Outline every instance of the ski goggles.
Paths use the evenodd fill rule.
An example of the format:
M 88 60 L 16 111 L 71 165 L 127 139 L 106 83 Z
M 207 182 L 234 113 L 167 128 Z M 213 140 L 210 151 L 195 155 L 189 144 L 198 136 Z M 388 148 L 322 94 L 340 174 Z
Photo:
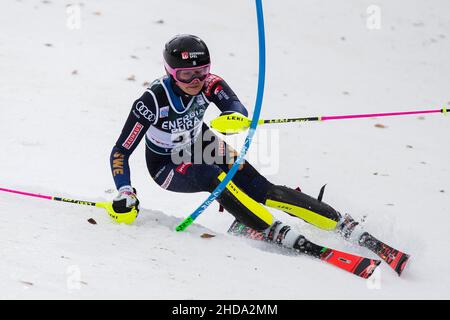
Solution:
M 199 79 L 199 81 L 204 81 L 210 72 L 210 64 L 198 67 L 186 68 L 172 68 L 167 64 L 165 64 L 166 70 L 172 75 L 175 80 L 186 84 L 190 84 L 192 82 L 196 79 Z

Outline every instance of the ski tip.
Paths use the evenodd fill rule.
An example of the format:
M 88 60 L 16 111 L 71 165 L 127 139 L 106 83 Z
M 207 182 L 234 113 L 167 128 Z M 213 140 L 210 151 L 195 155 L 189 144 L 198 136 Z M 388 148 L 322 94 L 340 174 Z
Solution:
M 403 272 L 410 257 L 410 255 L 403 253 L 402 254 L 399 260 L 394 269 L 398 275 L 399 276 L 401 276 L 402 272 Z

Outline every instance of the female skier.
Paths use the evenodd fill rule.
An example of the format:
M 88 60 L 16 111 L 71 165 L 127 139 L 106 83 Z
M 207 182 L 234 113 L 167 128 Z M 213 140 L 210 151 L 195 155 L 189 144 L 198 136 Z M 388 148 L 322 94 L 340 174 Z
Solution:
M 217 137 L 203 121 L 204 114 L 211 101 L 219 108 L 223 115 L 235 113 L 247 116 L 248 112 L 227 83 L 219 76 L 210 73 L 210 56 L 206 44 L 196 36 L 184 34 L 175 36 L 165 44 L 163 53 L 166 75 L 154 81 L 140 98 L 134 102 L 121 134 L 112 150 L 110 158 L 112 173 L 118 193 L 113 202 L 113 207 L 116 213 L 115 218 L 118 222 L 130 223 L 136 218 L 139 208 L 139 202 L 130 180 L 129 157 L 145 135 L 146 149 L 145 153 L 148 171 L 156 183 L 166 190 L 186 193 L 207 191 L 211 193 L 223 179 L 231 166 L 237 153 L 222 140 Z M 283 186 L 274 184 L 264 178 L 249 162 L 244 161 L 239 170 L 216 200 L 242 224 L 263 234 L 266 240 L 303 252 L 318 256 L 323 247 L 317 246 L 308 241 L 300 234 L 281 221 L 275 221 L 272 215 L 264 206 L 276 208 L 302 219 L 322 229 L 336 231 L 349 241 L 365 246 L 378 253 L 383 248 L 383 254 L 391 254 L 400 264 L 399 255 L 403 254 L 402 267 L 408 256 L 389 247 L 380 247 L 382 243 L 361 229 L 359 225 L 348 215 L 343 216 L 329 205 L 302 192 Z

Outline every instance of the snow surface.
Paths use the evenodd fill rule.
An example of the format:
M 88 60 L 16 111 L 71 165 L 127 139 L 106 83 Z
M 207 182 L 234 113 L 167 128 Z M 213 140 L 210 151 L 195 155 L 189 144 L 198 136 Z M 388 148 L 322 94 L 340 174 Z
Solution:
M 204 200 L 208 194 L 177 194 L 163 190 L 150 179 L 145 164 L 143 142 L 131 159 L 133 185 L 137 188 L 142 205 L 140 216 L 132 226 L 114 224 L 101 209 L 0 193 L 0 298 L 5 299 L 135 299 L 450 299 L 449 210 L 449 119 L 437 114 L 421 118 L 416 116 L 268 126 L 259 129 L 248 156 L 270 145 L 269 157 L 256 159 L 254 163 L 272 182 L 301 188 L 305 192 L 315 196 L 323 184 L 328 184 L 324 200 L 340 211 L 365 219 L 364 227 L 379 238 L 413 256 L 401 279 L 384 263 L 369 282 L 313 259 L 279 253 L 268 247 L 232 237 L 225 232 L 233 219 L 228 213 L 217 213 L 217 204 L 213 204 L 185 233 L 175 233 L 174 228 Z M 66 1 L 2 0 L 0 4 L 0 169 L 0 187 L 93 201 L 111 200 L 115 194 L 108 157 L 133 102 L 144 91 L 144 83 L 163 75 L 161 51 L 166 40 L 178 33 L 196 33 L 206 41 L 212 54 L 213 72 L 224 77 L 251 111 L 254 107 L 258 69 L 258 47 L 254 1 L 96 0 L 77 2 Z M 450 81 L 450 3 L 446 0 L 383 0 L 373 1 L 293 0 L 264 1 L 267 50 L 267 76 L 262 118 L 290 117 L 435 109 L 450 105 L 449 87 Z M 324 232 L 275 210 L 271 212 L 317 243 L 370 257 L 376 257 L 365 249 L 352 246 L 331 233 Z M 374 10 L 380 10 L 379 29 L 373 27 Z M 219 114 L 213 104 L 208 111 L 207 120 Z M 238 149 L 244 140 L 244 134 L 234 141 Z M 201 237 L 204 232 L 217 235 L 209 240 Z M 90 217 L 96 220 L 96 225 L 87 222 Z

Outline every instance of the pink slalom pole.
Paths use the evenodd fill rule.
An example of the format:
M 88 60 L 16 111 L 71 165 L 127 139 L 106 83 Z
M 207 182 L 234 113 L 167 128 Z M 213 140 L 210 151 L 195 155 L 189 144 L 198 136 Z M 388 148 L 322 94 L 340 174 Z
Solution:
M 321 116 L 321 121 L 346 119 L 359 118 L 383 117 L 390 116 L 411 115 L 418 114 L 441 113 L 442 113 L 444 109 L 437 109 L 435 110 L 426 110 L 418 111 L 396 112 L 384 113 L 362 114 L 349 115 L 335 116 Z
M 115 221 L 119 223 L 131 224 L 134 220 L 138 213 L 138 209 L 132 206 L 131 215 L 121 215 L 115 211 L 112 202 L 94 202 L 82 200 L 75 200 L 73 199 L 60 197 L 43 195 L 39 194 L 21 191 L 4 188 L 0 188 L 0 192 L 5 192 L 24 196 L 28 196 L 43 199 L 64 202 L 74 204 L 89 206 L 93 206 L 105 209 L 110 217 Z M 88 219 L 90 223 L 94 223 L 90 221 L 92 219 Z
M 50 196 L 33 193 L 9 189 L 0 187 L 0 191 L 2 192 L 6 192 L 15 194 L 20 195 L 33 197 L 43 199 L 58 201 L 71 203 L 76 204 L 94 206 L 104 206 L 106 202 L 105 203 L 101 202 L 96 203 L 96 202 L 87 201 L 81 200 L 76 200 L 72 199 L 53 196 Z
M 46 199 L 51 200 L 53 200 L 53 197 L 44 195 L 37 194 L 20 191 L 10 189 L 0 188 L 0 191 L 12 193 L 22 195 L 29 196 L 33 197 Z
M 260 124 L 288 123 L 291 122 L 305 122 L 316 121 L 339 120 L 347 119 L 366 118 L 379 117 L 396 116 L 422 114 L 441 113 L 445 115 L 450 111 L 445 107 L 442 109 L 425 110 L 415 111 L 395 112 L 381 113 L 359 114 L 348 115 L 330 116 L 322 116 L 308 117 L 296 118 L 280 119 L 276 119 L 260 120 Z
M 76 200 L 68 198 L 64 198 L 60 197 L 43 195 L 39 194 L 21 191 L 4 188 L 0 188 L 0 192 L 5 192 L 24 196 L 28 196 L 43 199 L 64 202 L 74 204 L 89 206 L 93 206 L 105 209 L 110 217 L 115 221 L 119 223 L 131 224 L 134 220 L 138 213 L 138 209 L 132 206 L 131 215 L 121 215 L 115 211 L 112 202 L 94 202 L 82 200 Z M 88 219 L 90 223 L 94 223 L 90 221 L 92 219 Z

